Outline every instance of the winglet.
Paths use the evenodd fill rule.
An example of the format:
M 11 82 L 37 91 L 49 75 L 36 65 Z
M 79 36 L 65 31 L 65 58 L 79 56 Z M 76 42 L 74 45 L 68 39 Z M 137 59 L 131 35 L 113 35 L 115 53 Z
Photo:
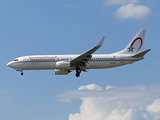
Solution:
M 92 55 L 90 54 L 92 54 L 98 49 L 101 47 L 104 41 L 105 36 L 103 37 L 102 37 L 101 41 L 97 44 L 99 45 L 97 45 L 91 49 L 84 53 L 75 58 L 70 61 L 72 63 L 79 63 L 85 59 L 87 59 L 85 58 Z M 87 60 L 88 62 L 88 59 Z
M 104 41 L 105 37 L 104 35 L 101 40 L 97 46 L 97 47 L 101 47 Z

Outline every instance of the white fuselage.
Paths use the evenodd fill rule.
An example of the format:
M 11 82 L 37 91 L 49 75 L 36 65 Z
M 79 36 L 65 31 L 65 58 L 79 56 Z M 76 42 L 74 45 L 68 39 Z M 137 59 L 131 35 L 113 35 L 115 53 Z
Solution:
M 32 56 L 26 56 L 17 58 L 13 61 L 9 62 L 7 65 L 17 70 L 38 70 L 53 69 L 57 69 L 56 64 L 57 62 L 62 61 L 69 61 L 75 58 L 80 55 L 36 55 Z M 133 58 L 129 55 L 123 54 L 93 54 L 91 59 L 88 60 L 85 67 L 84 66 L 80 66 L 81 70 L 90 69 L 100 69 L 116 67 L 121 66 L 126 64 L 130 64 L 137 61 L 143 59 L 141 58 Z M 74 70 L 76 69 L 75 66 L 70 66 L 70 69 L 68 70 Z
M 23 75 L 23 70 L 41 70 L 54 69 L 55 76 L 56 75 L 65 75 L 69 74 L 72 70 L 76 70 L 76 77 L 80 76 L 81 71 L 87 71 L 87 69 L 100 69 L 116 67 L 124 65 L 133 63 L 142 59 L 145 54 L 151 50 L 152 49 L 144 50 L 146 51 L 141 51 L 146 31 L 145 29 L 141 29 L 126 47 L 121 51 L 115 53 L 109 54 L 92 54 L 96 51 L 101 47 L 104 41 L 105 36 L 103 37 L 97 45 L 82 54 L 78 55 L 42 55 L 26 56 L 17 58 L 13 61 L 10 62 L 6 65 L 8 66 L 17 70 L 17 71 L 21 71 L 21 75 Z

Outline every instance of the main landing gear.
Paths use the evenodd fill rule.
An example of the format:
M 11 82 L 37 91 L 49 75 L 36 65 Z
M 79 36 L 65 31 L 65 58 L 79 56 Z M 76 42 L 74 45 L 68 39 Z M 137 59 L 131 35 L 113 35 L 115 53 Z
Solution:
M 81 72 L 81 70 L 78 66 L 76 69 L 76 77 L 79 77 Z

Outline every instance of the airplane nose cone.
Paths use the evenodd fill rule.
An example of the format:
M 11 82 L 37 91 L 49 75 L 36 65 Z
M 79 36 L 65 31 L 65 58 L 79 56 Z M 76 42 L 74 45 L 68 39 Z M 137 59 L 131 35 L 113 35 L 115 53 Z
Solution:
M 7 67 L 8 66 L 11 64 L 7 63 Z
M 8 68 L 9 67 L 13 67 L 11 65 L 11 62 L 7 63 Z

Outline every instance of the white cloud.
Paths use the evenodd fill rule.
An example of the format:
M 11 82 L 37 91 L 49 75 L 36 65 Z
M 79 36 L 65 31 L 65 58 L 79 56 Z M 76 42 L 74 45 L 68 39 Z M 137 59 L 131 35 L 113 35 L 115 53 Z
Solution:
M 152 112 L 156 114 L 156 113 L 160 113 L 160 99 L 158 99 L 154 101 L 154 103 L 147 107 L 147 110 L 150 112 Z
M 104 3 L 104 5 L 122 5 L 119 7 L 120 8 L 116 10 L 116 14 L 119 18 L 124 19 L 133 18 L 131 19 L 143 20 L 151 13 L 151 9 L 148 7 L 144 5 L 140 5 L 139 6 L 140 0 L 105 0 Z
M 107 5 L 111 5 L 118 4 L 122 5 L 127 4 L 132 4 L 130 3 L 135 4 L 139 3 L 139 0 L 105 0 L 104 4 Z
M 115 86 L 109 86 L 109 84 L 106 88 L 106 90 L 117 87 Z
M 112 111 L 111 112 L 105 119 L 108 120 L 132 120 L 130 119 L 134 118 L 134 114 L 136 114 L 137 110 L 135 109 L 126 109 L 122 108 L 124 109 L 115 109 Z
M 160 120 L 160 99 L 155 100 L 151 105 L 150 105 L 146 108 L 147 110 L 150 114 L 151 115 L 153 116 L 153 120 Z
M 77 89 L 80 90 L 99 90 L 97 91 L 102 90 L 102 88 L 95 84 L 90 84 L 86 86 L 82 86 Z
M 122 19 L 126 19 L 131 18 L 141 20 L 145 19 L 150 13 L 151 11 L 149 7 L 142 5 L 126 4 L 128 5 L 124 5 L 119 8 L 116 12 L 117 16 Z
M 62 100 L 63 98 L 63 101 L 72 99 L 79 98 L 82 100 L 82 104 L 80 106 L 79 113 L 71 114 L 69 116 L 69 120 L 159 120 L 160 118 L 160 101 L 159 97 L 160 89 L 160 85 L 158 84 L 159 85 L 154 85 L 147 87 L 143 85 L 138 86 L 126 87 L 115 87 L 111 89 L 96 91 L 98 90 L 77 90 L 63 91 L 58 97 Z M 91 84 L 86 86 L 96 86 L 96 88 L 101 88 L 101 87 L 95 84 Z

